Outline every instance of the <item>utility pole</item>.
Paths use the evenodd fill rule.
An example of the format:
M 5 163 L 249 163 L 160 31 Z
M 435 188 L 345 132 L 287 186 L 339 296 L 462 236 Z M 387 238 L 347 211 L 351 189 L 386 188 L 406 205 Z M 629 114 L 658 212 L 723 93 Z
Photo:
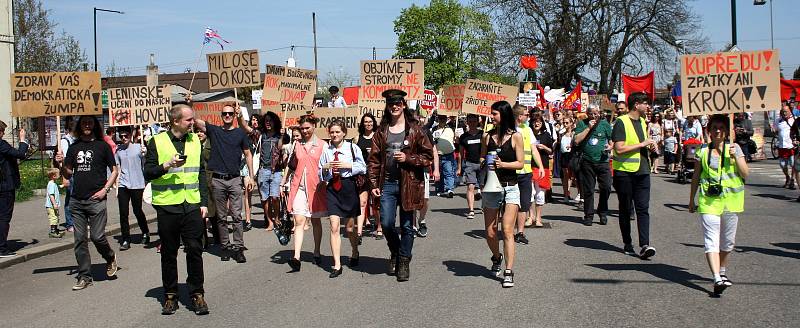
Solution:
M 314 52 L 314 70 L 318 70 L 317 49 L 316 27 L 316 23 L 315 12 L 312 12 L 312 26 L 313 32 Z
M 103 9 L 94 7 L 93 9 L 94 23 L 94 29 L 93 27 L 94 35 L 94 71 L 98 71 L 97 45 L 97 13 L 98 11 L 105 12 L 121 14 L 124 14 L 124 12 L 115 10 Z
M 373 47 L 372 49 L 373 55 L 372 57 L 374 57 L 371 59 L 375 60 L 377 59 L 376 48 L 377 47 Z
M 732 47 L 737 46 L 737 42 L 736 11 L 736 0 L 731 0 L 731 13 L 732 35 Z

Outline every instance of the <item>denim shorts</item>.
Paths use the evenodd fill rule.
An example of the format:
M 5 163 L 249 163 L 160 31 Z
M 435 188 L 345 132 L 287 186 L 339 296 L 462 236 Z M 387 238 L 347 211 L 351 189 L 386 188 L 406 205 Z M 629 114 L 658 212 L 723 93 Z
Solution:
M 503 187 L 503 192 L 482 192 L 482 208 L 496 209 L 500 208 L 505 201 L 505 204 L 513 204 L 520 205 L 520 191 L 517 185 Z
M 282 173 L 279 171 L 273 173 L 270 168 L 263 168 L 259 169 L 258 176 L 258 181 L 259 191 L 262 199 L 266 199 L 270 197 L 279 197 L 280 188 L 280 184 L 282 177 Z

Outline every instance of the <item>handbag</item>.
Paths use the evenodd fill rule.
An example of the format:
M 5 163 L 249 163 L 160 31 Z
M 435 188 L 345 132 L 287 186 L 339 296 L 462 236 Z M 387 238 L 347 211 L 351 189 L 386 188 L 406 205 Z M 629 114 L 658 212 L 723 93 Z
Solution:
M 292 155 L 291 155 L 287 165 L 290 171 L 294 172 L 297 168 L 298 162 L 296 154 L 296 147 L 297 143 L 295 143 L 293 147 Z
M 358 174 L 352 176 L 354 180 L 356 187 L 357 191 L 365 190 L 364 188 L 367 182 L 366 175 L 364 174 Z M 351 142 L 351 153 L 353 161 L 354 163 L 355 161 L 355 157 L 353 145 Z

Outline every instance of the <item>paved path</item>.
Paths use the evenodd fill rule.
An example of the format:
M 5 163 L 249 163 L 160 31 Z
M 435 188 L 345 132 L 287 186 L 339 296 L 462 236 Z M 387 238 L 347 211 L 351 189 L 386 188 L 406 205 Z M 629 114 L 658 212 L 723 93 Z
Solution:
M 73 292 L 75 257 L 68 251 L 46 256 L 0 270 L 0 303 L 14 305 L 1 307 L 2 327 L 93 326 L 150 327 L 168 325 L 213 327 L 223 325 L 250 326 L 483 327 L 495 325 L 521 327 L 800 327 L 800 236 L 798 192 L 775 188 L 774 163 L 766 162 L 753 165 L 759 167 L 748 181 L 746 213 L 741 217 L 737 245 L 729 275 L 735 284 L 719 299 L 707 296 L 712 283 L 703 257 L 702 235 L 697 217 L 686 212 L 689 185 L 680 185 L 663 176 L 654 176 L 651 207 L 653 244 L 659 252 L 650 262 L 622 254 L 617 219 L 613 216 L 607 226 L 586 227 L 577 222 L 581 214 L 573 205 L 553 204 L 546 206 L 545 219 L 553 229 L 529 229 L 531 244 L 518 246 L 516 288 L 504 289 L 487 270 L 490 254 L 483 240 L 482 216 L 470 221 L 463 218 L 465 201 L 460 197 L 449 199 L 433 198 L 429 238 L 416 238 L 411 281 L 401 284 L 385 274 L 386 242 L 365 239 L 361 252 L 363 265 L 356 270 L 347 268 L 339 279 L 327 279 L 331 258 L 324 257 L 324 269 L 310 264 L 312 240 L 307 235 L 302 272 L 289 274 L 286 262 L 291 248 L 280 246 L 272 234 L 259 229 L 246 233 L 248 263 L 222 262 L 214 254 L 205 254 L 207 298 L 212 314 L 200 318 L 185 309 L 189 299 L 184 295 L 179 313 L 171 317 L 159 316 L 161 295 L 158 253 L 138 245 L 118 255 L 122 269 L 117 280 L 104 280 L 103 265 L 95 264 L 95 285 L 81 292 Z M 323 255 L 331 254 L 323 237 Z M 616 195 L 611 195 L 611 208 L 617 208 Z M 179 260 L 179 272 L 185 274 L 183 261 Z M 343 254 L 349 254 L 349 246 L 343 246 Z

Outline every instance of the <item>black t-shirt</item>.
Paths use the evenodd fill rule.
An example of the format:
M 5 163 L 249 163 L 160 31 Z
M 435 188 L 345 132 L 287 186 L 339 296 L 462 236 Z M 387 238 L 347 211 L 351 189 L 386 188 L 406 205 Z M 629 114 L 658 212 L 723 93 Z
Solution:
M 221 127 L 210 124 L 206 124 L 206 133 L 211 143 L 211 152 L 207 168 L 215 173 L 233 175 L 239 175 L 242 164 L 242 156 L 244 150 L 250 149 L 250 142 L 249 138 L 245 132 L 238 128 L 226 130 Z
M 640 165 L 638 170 L 635 175 L 650 174 L 649 157 L 649 151 L 647 147 L 640 148 Z M 624 123 L 618 119 L 614 125 L 612 133 L 612 141 L 616 143 L 618 141 L 624 141 L 626 138 Z M 646 138 L 640 122 L 632 121 L 634 129 L 638 137 L 640 142 L 644 141 Z M 627 175 L 632 173 L 615 170 L 615 174 L 623 175 Z
M 483 135 L 482 131 L 478 130 L 475 134 L 472 134 L 467 131 L 462 134 L 459 139 L 459 146 L 464 148 L 465 154 L 464 158 L 467 162 L 479 164 L 480 162 L 480 157 L 481 143 Z
M 368 138 L 362 135 L 359 135 L 356 145 L 361 149 L 362 155 L 364 157 L 365 161 L 368 160 L 370 153 L 372 149 L 372 137 Z
M 108 177 L 108 170 L 116 166 L 115 160 L 110 146 L 104 140 L 85 141 L 78 139 L 69 148 L 64 160 L 65 165 L 72 168 L 73 173 L 71 197 L 80 200 L 86 200 L 90 199 L 92 195 L 101 190 L 106 184 Z
M 539 144 L 543 144 L 552 150 L 553 148 L 554 140 L 550 134 L 542 128 L 540 134 L 535 134 L 536 139 L 537 139 Z M 544 150 L 539 150 L 540 157 L 543 165 L 545 169 L 549 169 L 549 153 Z
M 387 131 L 386 150 L 385 152 L 387 157 L 386 164 L 386 180 L 391 181 L 396 181 L 400 179 L 401 175 L 399 163 L 395 161 L 393 155 L 395 151 L 400 151 L 403 147 L 404 139 L 405 141 L 406 132 L 397 133 L 397 134 L 389 132 Z

